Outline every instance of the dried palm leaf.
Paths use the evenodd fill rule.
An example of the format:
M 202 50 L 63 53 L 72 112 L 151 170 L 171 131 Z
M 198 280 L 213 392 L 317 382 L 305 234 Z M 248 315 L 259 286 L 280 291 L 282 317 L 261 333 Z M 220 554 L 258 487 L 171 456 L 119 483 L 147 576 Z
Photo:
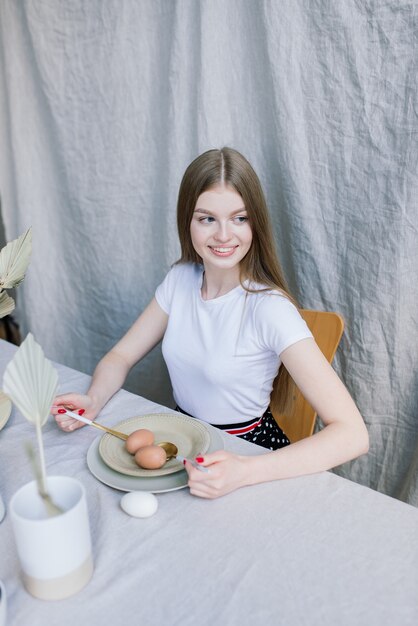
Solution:
M 29 262 L 30 256 L 32 249 L 32 232 L 30 227 L 23 235 L 6 245 L 0 252 L 0 289 L 7 289 L 14 288 L 23 281 Z
M 9 314 L 13 311 L 15 307 L 15 303 L 13 299 L 4 291 L 0 291 L 0 318 L 2 318 Z
M 29 333 L 6 368 L 3 380 L 3 390 L 9 397 L 26 419 L 35 425 L 39 451 L 43 490 L 46 492 L 46 477 L 42 435 L 42 427 L 48 419 L 53 400 L 56 394 L 58 385 L 58 375 L 49 360 L 45 358 L 42 348 Z

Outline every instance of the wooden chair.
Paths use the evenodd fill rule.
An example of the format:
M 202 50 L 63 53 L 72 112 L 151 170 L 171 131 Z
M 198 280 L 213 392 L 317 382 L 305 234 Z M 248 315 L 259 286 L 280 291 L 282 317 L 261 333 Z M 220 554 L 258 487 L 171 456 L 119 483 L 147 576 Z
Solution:
M 312 333 L 316 342 L 326 358 L 331 364 L 334 357 L 344 330 L 344 320 L 339 314 L 332 312 L 326 312 L 303 309 L 300 312 Z M 292 443 L 304 438 L 311 436 L 313 433 L 317 414 L 313 408 L 305 399 L 296 387 L 292 406 L 287 414 L 280 415 L 273 413 L 274 417 L 289 439 Z

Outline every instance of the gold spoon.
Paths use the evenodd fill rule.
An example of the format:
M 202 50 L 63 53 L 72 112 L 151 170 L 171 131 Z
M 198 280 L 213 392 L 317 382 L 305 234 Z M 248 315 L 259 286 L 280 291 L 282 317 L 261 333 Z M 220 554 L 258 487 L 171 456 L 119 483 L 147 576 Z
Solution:
M 178 454 L 178 449 L 176 445 L 170 442 L 161 442 L 157 444 L 157 445 L 165 450 L 167 457 L 166 462 L 172 459 L 172 458 L 176 458 Z
M 62 410 L 65 410 L 65 414 L 70 416 L 77 420 L 100 429 L 108 433 L 125 441 L 128 439 L 129 435 L 105 426 L 94 421 L 90 420 L 71 411 L 62 407 Z M 178 449 L 176 445 L 170 442 L 163 442 L 156 444 L 164 449 L 167 455 L 167 462 L 171 459 L 176 457 L 178 453 Z
M 166 451 L 167 457 L 166 462 L 174 458 L 184 463 L 186 461 L 192 464 L 196 468 L 203 472 L 208 473 L 209 469 L 201 465 L 192 459 L 188 459 L 178 454 L 178 449 L 176 445 L 170 442 L 161 442 L 156 445 L 161 447 Z

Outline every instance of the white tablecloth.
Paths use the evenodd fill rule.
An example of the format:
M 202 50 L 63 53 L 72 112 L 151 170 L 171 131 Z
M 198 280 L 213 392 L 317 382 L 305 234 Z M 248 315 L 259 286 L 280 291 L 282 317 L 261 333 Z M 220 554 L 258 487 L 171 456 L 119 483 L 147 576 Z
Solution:
M 270 624 L 289 626 L 362 626 L 416 626 L 418 619 L 418 511 L 412 507 L 327 472 L 311 476 L 248 487 L 212 502 L 191 496 L 187 488 L 158 495 L 159 507 L 157 514 L 148 519 L 135 519 L 126 515 L 119 506 L 122 493 L 101 483 L 90 473 L 86 464 L 87 449 L 99 433 L 89 426 L 70 434 L 62 433 L 52 419 L 43 427 L 48 474 L 76 476 L 85 486 L 88 496 L 95 565 L 94 577 L 83 590 L 69 599 L 53 602 L 40 601 L 30 596 L 22 585 L 9 516 L 0 525 L 0 577 L 6 585 L 9 608 L 9 626 L 93 626 L 134 624 L 139 626 L 222 626 Z M 6 504 L 19 487 L 33 478 L 23 447 L 25 439 L 34 439 L 34 430 L 15 409 L 0 435 L 0 491 Z M 169 410 L 122 390 L 110 402 L 100 416 L 100 422 L 110 426 L 129 416 Z M 62 392 L 87 389 L 88 376 L 57 364 Z M 246 454 L 263 454 L 263 449 L 223 434 L 226 449 Z M 0 380 L 15 347 L 0 340 Z

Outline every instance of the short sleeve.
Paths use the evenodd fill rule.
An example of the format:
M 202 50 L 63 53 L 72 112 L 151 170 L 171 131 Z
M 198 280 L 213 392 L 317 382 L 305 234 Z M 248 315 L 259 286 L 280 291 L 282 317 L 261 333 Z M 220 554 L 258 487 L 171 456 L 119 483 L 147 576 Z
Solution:
M 155 297 L 159 305 L 163 310 L 166 314 L 170 314 L 170 311 L 174 292 L 178 277 L 178 266 L 173 266 L 166 276 L 162 283 L 158 286 L 155 292 Z
M 263 348 L 274 351 L 278 356 L 290 346 L 303 339 L 312 338 L 312 334 L 299 312 L 289 299 L 277 292 L 269 292 L 262 297 L 257 308 L 256 322 Z

